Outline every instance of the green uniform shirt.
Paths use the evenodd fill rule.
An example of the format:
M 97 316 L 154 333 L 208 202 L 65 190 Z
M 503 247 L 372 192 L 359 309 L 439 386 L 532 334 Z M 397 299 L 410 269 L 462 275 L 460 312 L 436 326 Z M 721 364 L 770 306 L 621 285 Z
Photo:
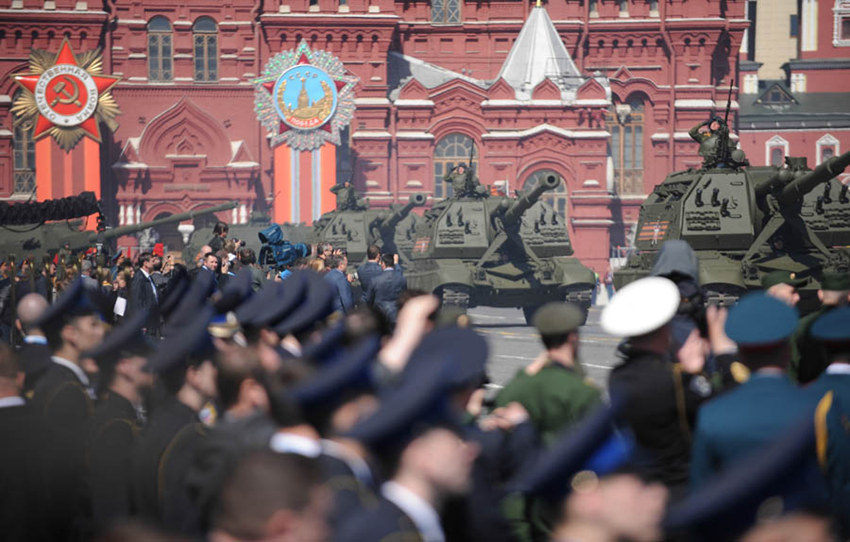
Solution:
M 788 372 L 791 379 L 802 384 L 815 380 L 825 369 L 829 363 L 822 343 L 811 337 L 810 332 L 812 326 L 818 318 L 836 307 L 827 304 L 816 311 L 807 315 L 800 319 L 798 326 L 791 338 L 792 354 L 790 365 Z
M 528 411 L 531 422 L 546 446 L 551 445 L 562 431 L 580 420 L 601 403 L 600 391 L 585 379 L 577 369 L 570 368 L 555 362 L 550 362 L 535 375 L 529 375 L 521 369 L 497 396 L 495 402 L 497 407 L 502 407 L 511 402 L 518 402 Z
M 601 403 L 600 391 L 584 377 L 580 367 L 570 368 L 559 363 L 551 361 L 535 375 L 528 375 L 524 369 L 519 370 L 514 377 L 497 396 L 495 403 L 498 408 L 517 401 L 528 411 L 531 422 L 547 447 L 552 445 L 563 431 L 576 423 Z M 544 502 L 534 499 L 527 499 L 519 494 L 511 494 L 502 502 L 502 510 L 509 522 L 514 539 L 521 542 L 549 539 L 554 515 Z

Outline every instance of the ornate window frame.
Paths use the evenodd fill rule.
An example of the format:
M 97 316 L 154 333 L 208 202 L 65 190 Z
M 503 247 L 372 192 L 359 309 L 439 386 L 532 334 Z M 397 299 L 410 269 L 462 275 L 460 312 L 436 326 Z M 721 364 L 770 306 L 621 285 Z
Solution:
M 765 165 L 769 166 L 772 165 L 771 156 L 773 149 L 780 148 L 783 150 L 783 156 L 785 157 L 789 156 L 790 148 L 789 142 L 780 136 L 779 135 L 775 135 L 765 142 Z
M 202 16 L 194 21 L 192 28 L 193 42 L 193 81 L 198 82 L 217 82 L 219 73 L 218 42 L 218 26 L 214 19 L 208 16 Z M 212 22 L 212 28 L 207 24 Z
M 840 154 L 840 144 L 839 140 L 830 134 L 828 133 L 819 138 L 816 144 L 816 160 L 817 164 L 821 164 L 824 160 L 823 154 L 825 149 L 832 148 L 833 152 L 832 156 L 836 156 Z
M 845 21 L 850 25 L 850 1 L 846 0 L 836 0 L 835 5 L 833 9 L 834 17 L 833 45 L 837 47 L 850 47 L 850 34 L 842 39 L 842 27 Z
M 160 14 L 151 18 L 147 25 L 148 81 L 153 82 L 171 82 L 174 78 L 173 54 L 174 50 L 173 35 L 173 26 L 167 18 Z M 162 26 L 163 22 L 167 25 L 167 29 Z

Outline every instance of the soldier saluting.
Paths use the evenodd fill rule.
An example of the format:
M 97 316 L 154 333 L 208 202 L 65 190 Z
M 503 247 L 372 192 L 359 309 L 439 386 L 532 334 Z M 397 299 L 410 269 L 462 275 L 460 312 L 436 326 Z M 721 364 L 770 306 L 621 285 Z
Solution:
M 343 183 L 334 185 L 329 190 L 336 195 L 336 208 L 339 211 L 354 210 L 364 210 L 368 208 L 368 205 L 364 199 L 358 197 L 357 192 L 349 180 Z
M 471 197 L 483 198 L 489 196 L 486 188 L 480 185 L 473 168 L 467 167 L 466 163 L 460 163 L 449 171 L 444 177 L 444 180 L 452 183 L 453 194 L 454 198 Z

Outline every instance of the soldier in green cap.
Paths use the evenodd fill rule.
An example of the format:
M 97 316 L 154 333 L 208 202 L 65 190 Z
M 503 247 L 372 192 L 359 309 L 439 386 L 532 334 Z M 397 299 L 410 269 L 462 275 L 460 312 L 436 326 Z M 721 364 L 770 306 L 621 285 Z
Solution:
M 600 391 L 585 378 L 577 357 L 579 341 L 578 329 L 584 319 L 581 309 L 571 303 L 553 302 L 542 306 L 533 317 L 533 324 L 539 332 L 546 351 L 543 365 L 535 364 L 519 371 L 496 397 L 496 407 L 503 407 L 512 402 L 519 402 L 528 412 L 532 423 L 545 444 L 551 444 L 560 432 L 580 420 L 600 403 Z
M 495 407 L 504 407 L 514 402 L 520 403 L 527 411 L 531 423 L 546 446 L 552 445 L 563 431 L 576 424 L 601 404 L 600 392 L 584 375 L 578 360 L 579 328 L 584 320 L 581 309 L 572 303 L 552 302 L 541 307 L 534 316 L 532 322 L 539 332 L 546 351 L 531 365 L 518 371 L 511 381 L 500 391 L 495 400 Z M 557 513 L 539 499 L 531 499 L 527 502 L 515 496 L 503 502 L 503 512 L 510 521 L 514 540 L 525 541 L 548 539 Z
M 821 342 L 814 339 L 811 335 L 811 328 L 814 322 L 821 316 L 839 307 L 850 303 L 850 273 L 836 273 L 824 273 L 818 293 L 818 297 L 822 305 L 818 310 L 807 315 L 800 320 L 798 327 L 791 339 L 792 356 L 789 368 L 789 376 L 801 384 L 805 384 L 814 380 L 821 374 L 828 364 L 826 353 Z
M 807 279 L 797 277 L 795 273 L 782 270 L 777 270 L 768 273 L 763 276 L 761 280 L 761 285 L 767 294 L 784 302 L 790 306 L 796 306 L 800 299 L 797 288 L 805 284 Z

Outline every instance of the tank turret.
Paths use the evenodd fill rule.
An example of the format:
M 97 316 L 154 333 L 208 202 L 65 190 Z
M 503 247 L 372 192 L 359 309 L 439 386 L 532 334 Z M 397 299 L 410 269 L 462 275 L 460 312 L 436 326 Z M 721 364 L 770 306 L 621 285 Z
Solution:
M 521 196 L 514 202 L 509 207 L 504 214 L 504 222 L 511 224 L 516 223 L 529 208 L 536 203 L 545 192 L 557 188 L 560 181 L 557 177 L 550 175 L 543 179 L 528 192 Z
M 641 207 L 634 244 L 635 251 L 614 275 L 615 288 L 649 274 L 658 250 L 665 240 L 680 239 L 687 241 L 695 251 L 700 261 L 700 282 L 707 291 L 709 300 L 722 304 L 730 304 L 748 290 L 759 288 L 762 275 L 777 270 L 790 272 L 809 281 L 800 290 L 802 298 L 800 308 L 804 313 L 818 304 L 815 297 L 823 271 L 846 272 L 850 267 L 850 255 L 845 248 L 850 245 L 850 200 L 847 196 L 847 184 L 833 181 L 850 163 L 850 151 L 809 169 L 804 158 L 786 157 L 786 167 L 767 166 L 722 168 L 683 171 L 671 174 L 653 190 Z
M 375 226 L 382 229 L 394 229 L 410 212 L 414 207 L 423 206 L 427 200 L 427 196 L 423 193 L 414 193 L 409 198 L 409 202 L 396 210 L 391 214 L 385 218 L 379 218 Z
M 323 215 L 314 225 L 314 237 L 317 242 L 329 242 L 333 247 L 346 250 L 350 264 L 358 264 L 365 260 L 367 247 L 375 243 L 385 252 L 398 253 L 403 262 L 408 260 L 411 243 L 405 244 L 404 232 L 410 230 L 405 225 L 415 221 L 417 216 L 410 211 L 415 207 L 423 205 L 428 198 L 422 192 L 410 195 L 408 203 L 399 207 L 391 207 L 389 211 L 375 208 L 363 208 L 332 211 Z
M 593 272 L 574 258 L 565 219 L 541 197 L 546 191 L 556 188 L 561 180 L 554 176 L 548 176 L 518 198 L 498 197 L 481 198 L 472 196 L 448 199 L 438 203 L 426 213 L 415 233 L 410 265 L 406 267 L 405 274 L 410 287 L 432 292 L 440 296 L 443 302 L 464 309 L 475 306 L 521 307 L 529 321 L 538 306 L 555 299 L 573 301 L 586 309 L 590 305 L 591 293 L 595 281 Z

